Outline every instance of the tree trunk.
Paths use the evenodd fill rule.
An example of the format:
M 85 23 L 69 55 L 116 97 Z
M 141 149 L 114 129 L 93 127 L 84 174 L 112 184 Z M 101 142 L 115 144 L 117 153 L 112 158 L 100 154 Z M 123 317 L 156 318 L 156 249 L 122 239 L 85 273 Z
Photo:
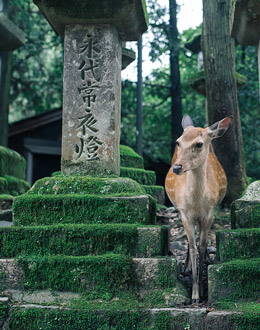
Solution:
M 203 27 L 202 44 L 203 48 L 207 107 L 207 116 L 210 125 L 229 115 L 234 115 L 233 124 L 228 130 L 223 137 L 214 140 L 213 144 L 216 154 L 226 173 L 228 181 L 228 187 L 225 201 L 228 205 L 234 200 L 240 197 L 247 183 L 243 151 L 243 144 L 238 103 L 235 73 L 234 41 L 231 37 L 231 24 L 230 22 L 232 10 L 232 0 L 203 0 Z
M 171 101 L 172 134 L 171 149 L 173 154 L 175 147 L 176 143 L 176 139 L 182 134 L 182 129 L 181 125 L 182 115 L 181 92 L 181 87 L 179 67 L 179 45 L 177 23 L 177 5 L 176 0 L 169 0 L 170 23 L 168 33 L 169 46 L 170 54 L 170 81 L 171 85 L 170 89 Z

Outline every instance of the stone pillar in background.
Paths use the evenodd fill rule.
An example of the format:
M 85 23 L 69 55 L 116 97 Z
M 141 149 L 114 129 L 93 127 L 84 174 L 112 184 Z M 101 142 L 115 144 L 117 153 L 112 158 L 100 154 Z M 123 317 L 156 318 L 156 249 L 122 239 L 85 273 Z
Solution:
M 120 131 L 121 78 L 121 43 L 116 29 L 111 25 L 68 25 L 65 30 L 64 52 L 63 122 L 62 145 L 62 161 L 61 166 L 63 174 L 104 175 L 119 175 L 120 171 L 119 151 Z
M 62 154 L 61 169 L 64 174 L 70 174 L 107 176 L 120 174 L 120 154 L 119 150 L 120 132 L 121 84 L 122 52 L 122 41 L 137 41 L 148 26 L 148 16 L 146 10 L 145 1 L 141 0 L 80 0 L 76 1 L 66 0 L 61 1 L 53 0 L 33 0 L 37 5 L 56 32 L 64 38 L 64 88 L 62 148 Z
M 6 17 L 7 11 L 7 0 L 0 0 L 0 145 L 7 146 L 8 142 L 8 119 L 9 97 L 11 74 L 12 51 L 17 48 L 23 45 L 25 41 L 25 37 L 23 32 L 12 22 Z

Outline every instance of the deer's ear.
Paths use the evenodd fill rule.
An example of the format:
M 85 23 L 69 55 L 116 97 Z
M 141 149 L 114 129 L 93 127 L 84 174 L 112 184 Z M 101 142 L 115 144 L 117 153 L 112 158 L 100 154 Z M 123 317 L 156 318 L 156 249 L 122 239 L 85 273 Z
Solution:
M 212 125 L 208 128 L 208 133 L 209 135 L 212 139 L 221 137 L 224 134 L 231 124 L 233 119 L 233 115 L 226 117 L 220 121 L 217 122 Z
M 182 126 L 184 130 L 188 127 L 190 126 L 194 126 L 192 120 L 189 115 L 185 115 L 182 120 Z

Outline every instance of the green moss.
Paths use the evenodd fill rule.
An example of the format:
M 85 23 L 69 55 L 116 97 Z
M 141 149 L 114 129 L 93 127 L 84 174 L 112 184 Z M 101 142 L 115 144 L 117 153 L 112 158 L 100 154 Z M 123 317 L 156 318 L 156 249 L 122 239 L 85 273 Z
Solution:
M 67 223 L 134 223 L 153 224 L 155 221 L 155 210 L 156 204 L 155 200 L 148 196 L 137 196 L 129 194 L 113 197 L 89 195 L 40 195 L 33 195 L 28 193 L 14 199 L 13 208 L 13 212 L 15 225 L 33 225 Z
M 133 149 L 127 146 L 121 145 L 120 146 L 120 166 L 124 167 L 139 168 L 144 168 L 144 163 L 143 158 L 136 153 Z
M 61 254 L 75 256 L 94 255 L 98 255 L 110 252 L 117 254 L 148 256 L 162 255 L 164 251 L 163 248 L 166 243 L 167 235 L 165 234 L 166 228 L 161 229 L 160 227 L 150 226 L 140 227 L 140 225 L 117 224 L 87 225 L 73 225 L 67 224 L 65 225 L 22 227 L 8 227 L 0 228 L 0 254 L 2 258 L 11 258 L 20 255 L 57 255 Z
M 120 175 L 122 177 L 127 177 L 132 179 L 136 181 L 140 184 L 145 185 L 155 185 L 156 181 L 156 176 L 155 172 L 142 169 L 133 168 L 121 167 L 120 170 L 121 170 Z
M 164 188 L 163 186 L 149 185 L 141 185 L 142 189 L 144 190 L 146 194 L 150 195 L 156 199 L 158 203 L 163 204 L 164 204 L 165 200 L 165 193 Z
M 140 195 L 144 194 L 142 188 L 134 181 L 130 179 L 118 178 L 103 178 L 87 176 L 55 176 L 50 178 L 49 177 L 38 180 L 34 185 L 29 193 L 31 194 L 44 195 L 63 195 L 68 194 L 89 195 L 87 194 L 96 195 L 110 195 L 116 196 L 123 193 Z
M 8 175 L 4 175 L 6 176 L 0 177 L 0 194 L 9 194 L 13 196 L 18 196 L 16 195 L 24 194 L 30 187 L 29 183 L 27 181 L 19 179 L 13 176 Z
M 135 279 L 132 275 L 133 271 L 133 266 L 131 258 L 127 256 L 110 254 L 108 255 L 75 257 L 67 256 L 43 256 L 19 257 L 18 262 L 24 271 L 23 288 L 32 290 L 43 289 L 51 289 L 61 291 L 82 292 L 100 297 L 104 294 L 109 294 L 113 296 L 122 290 L 128 291 L 133 289 L 135 283 Z
M 26 163 L 24 158 L 16 152 L 15 151 L 5 147 L 1 146 L 0 147 L 0 177 L 2 177 L 6 175 L 14 176 L 20 179 L 25 179 L 25 175 Z
M 209 268 L 209 289 L 211 298 L 211 302 L 215 302 L 222 299 L 227 299 L 227 297 L 230 301 L 239 300 L 245 300 L 256 301 L 259 299 L 260 285 L 260 258 L 250 259 L 245 260 L 241 259 L 234 260 L 217 265 L 211 266 Z
M 216 234 L 217 248 L 218 256 L 218 260 L 224 261 L 241 258 L 257 258 L 260 254 L 260 228 L 256 228 L 254 229 L 243 229 L 231 230 L 217 231 Z

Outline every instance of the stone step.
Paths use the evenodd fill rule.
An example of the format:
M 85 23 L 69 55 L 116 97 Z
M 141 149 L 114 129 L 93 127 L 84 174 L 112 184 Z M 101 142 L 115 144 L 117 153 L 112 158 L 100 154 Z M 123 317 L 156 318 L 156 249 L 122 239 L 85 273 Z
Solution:
M 245 258 L 256 258 L 260 256 L 260 228 L 256 228 L 254 229 L 247 229 L 227 230 L 217 231 L 216 236 L 217 250 L 218 260 L 222 262 L 234 259 Z
M 165 204 L 165 191 L 163 186 L 151 185 L 142 185 L 143 190 L 144 188 L 145 193 L 152 196 L 152 197 L 156 199 L 158 204 L 163 205 Z
M 215 265 L 208 266 L 208 285 L 209 303 L 215 303 L 226 300 L 233 301 L 259 301 L 260 283 L 260 257 L 255 259 L 237 259 L 227 262 Z
M 16 178 L 24 180 L 25 178 L 26 162 L 24 158 L 19 154 L 15 151 L 6 147 L 2 146 L 0 146 L 0 177 L 2 177 L 6 175 L 16 177 Z
M 104 308 L 106 309 L 84 308 L 78 309 L 52 305 L 23 304 L 19 305 L 10 306 L 9 316 L 5 320 L 5 324 L 10 330 L 25 329 L 36 330 L 41 329 L 45 330 L 54 329 L 74 330 L 91 329 L 124 329 L 128 330 L 135 329 L 141 330 L 148 329 L 160 330 L 164 329 L 171 330 L 175 329 L 178 330 L 189 329 L 193 330 L 210 329 L 233 330 L 238 329 L 258 329 L 260 324 L 260 315 L 254 314 L 241 313 L 232 311 L 213 311 L 209 312 L 206 308 L 154 308 L 138 309 L 135 305 L 131 308 Z
M 64 195 L 40 195 L 27 193 L 14 199 L 13 210 L 14 224 L 26 226 L 29 225 L 48 225 L 64 223 L 130 223 L 151 224 L 155 224 L 155 217 L 156 203 L 154 199 L 149 196 L 143 195 L 124 196 L 94 195 L 82 195 L 78 194 Z
M 67 224 L 65 225 L 39 226 L 28 226 L 24 227 L 14 226 L 10 228 L 0 228 L 0 254 L 1 258 L 12 258 L 21 255 L 70 255 L 74 256 L 95 255 L 110 253 L 131 255 L 135 257 L 147 257 L 162 256 L 167 253 L 168 228 L 160 226 L 147 226 L 141 227 L 137 225 L 121 224 L 93 224 L 87 225 L 83 224 Z
M 120 176 L 123 177 L 130 178 L 142 185 L 155 185 L 156 183 L 156 175 L 154 171 L 150 171 L 138 168 L 122 167 L 120 167 Z
M 3 175 L 5 176 L 0 177 L 0 194 L 8 194 L 14 196 L 21 195 L 19 194 L 24 194 L 30 187 L 29 183 L 26 181 L 22 179 L 19 179 L 14 176 L 7 175 Z
M 129 147 L 124 145 L 120 145 L 120 166 L 124 167 L 139 168 L 144 168 L 144 162 L 143 158 L 136 153 L 133 149 Z
M 177 280 L 177 264 L 175 259 L 170 257 L 152 258 L 131 258 L 127 256 L 111 254 L 106 255 L 77 257 L 69 256 L 22 256 L 17 259 L 0 259 L 0 270 L 1 274 L 0 283 L 2 290 L 23 289 L 32 291 L 37 290 L 49 289 L 61 291 L 79 292 L 88 295 L 94 295 L 98 298 L 103 296 L 104 293 L 114 297 L 122 292 L 133 292 L 137 290 L 141 292 L 146 292 L 155 290 L 174 289 L 174 294 L 178 296 L 183 296 L 187 301 L 186 292 Z

